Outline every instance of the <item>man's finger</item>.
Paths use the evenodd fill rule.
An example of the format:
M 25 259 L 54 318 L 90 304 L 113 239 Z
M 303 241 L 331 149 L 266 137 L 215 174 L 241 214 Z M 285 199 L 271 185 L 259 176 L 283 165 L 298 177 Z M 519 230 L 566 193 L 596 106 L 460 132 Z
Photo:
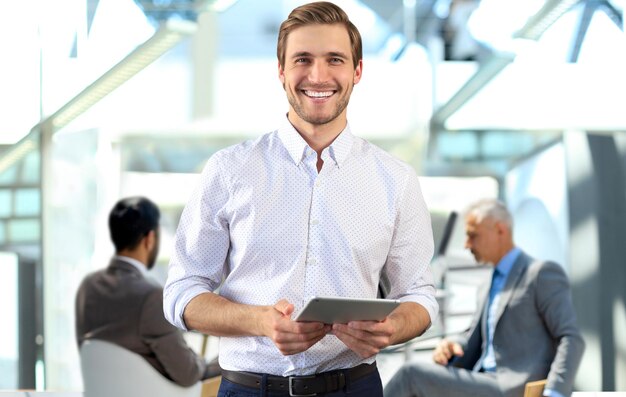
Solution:
M 287 300 L 283 299 L 279 300 L 274 306 L 275 309 L 284 315 L 288 317 L 290 317 L 293 312 L 295 308 L 293 304 L 289 303 Z
M 293 342 L 279 343 L 276 345 L 281 353 L 284 355 L 291 355 L 299 353 L 307 350 L 321 340 L 325 335 L 320 335 L 313 339 L 314 340 L 309 340 L 305 342 Z
M 455 356 L 463 356 L 464 353 L 462 348 L 458 343 L 454 343 L 452 346 L 452 351 Z
M 348 333 L 341 332 L 339 329 L 335 329 L 335 334 L 339 340 L 340 340 L 349 348 L 363 358 L 367 358 L 376 354 L 381 350 L 377 347 L 369 344 L 362 340 L 356 338 L 352 335 Z

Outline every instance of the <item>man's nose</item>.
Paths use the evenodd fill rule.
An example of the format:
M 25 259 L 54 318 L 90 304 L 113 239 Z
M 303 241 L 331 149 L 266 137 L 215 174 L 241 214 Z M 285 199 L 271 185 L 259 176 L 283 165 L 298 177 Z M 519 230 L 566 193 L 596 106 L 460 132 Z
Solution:
M 327 81 L 329 72 L 328 65 L 324 62 L 315 62 L 310 69 L 309 80 L 315 83 L 322 83 Z

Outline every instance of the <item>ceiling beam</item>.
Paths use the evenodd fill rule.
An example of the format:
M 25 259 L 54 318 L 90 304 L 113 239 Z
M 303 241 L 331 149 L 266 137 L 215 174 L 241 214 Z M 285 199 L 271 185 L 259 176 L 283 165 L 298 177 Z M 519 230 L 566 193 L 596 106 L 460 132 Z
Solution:
M 494 52 L 480 67 L 451 98 L 434 112 L 431 123 L 435 130 L 445 129 L 445 121 L 465 104 L 473 97 L 488 83 L 515 59 L 515 54 L 507 52 Z

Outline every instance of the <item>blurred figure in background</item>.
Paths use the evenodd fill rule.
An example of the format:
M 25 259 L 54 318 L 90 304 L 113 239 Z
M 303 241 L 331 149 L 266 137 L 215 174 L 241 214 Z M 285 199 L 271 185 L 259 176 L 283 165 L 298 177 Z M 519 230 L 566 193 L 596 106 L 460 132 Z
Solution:
M 154 266 L 159 250 L 159 227 L 160 211 L 152 201 L 142 197 L 131 197 L 120 200 L 112 209 L 109 216 L 110 233 L 116 252 L 107 268 L 87 275 L 79 287 L 76 299 L 76 335 L 79 348 L 86 339 L 97 339 L 114 343 L 142 356 L 164 376 L 182 386 L 190 386 L 202 379 L 220 374 L 218 364 L 209 365 L 188 347 L 180 331 L 164 319 L 162 287 L 146 273 Z
M 385 396 L 393 397 L 426 396 L 522 396 L 526 382 L 548 378 L 543 395 L 557 397 L 570 396 L 574 379 L 584 351 L 584 343 L 577 325 L 568 280 L 561 266 L 555 263 L 533 259 L 514 245 L 512 233 L 512 217 L 502 202 L 490 199 L 480 201 L 471 206 L 466 213 L 466 245 L 478 262 L 495 266 L 490 288 L 466 335 L 458 340 L 443 339 L 433 352 L 433 359 L 437 365 L 426 363 L 406 363 L 393 377 L 384 389 Z

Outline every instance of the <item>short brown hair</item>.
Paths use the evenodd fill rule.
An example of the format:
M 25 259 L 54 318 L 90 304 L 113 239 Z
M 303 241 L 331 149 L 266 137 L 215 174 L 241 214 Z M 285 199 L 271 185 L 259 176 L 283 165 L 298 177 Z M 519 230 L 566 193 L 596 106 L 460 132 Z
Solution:
M 280 26 L 277 44 L 277 56 L 280 64 L 284 69 L 285 61 L 286 41 L 290 32 L 297 28 L 308 25 L 317 24 L 343 24 L 346 28 L 348 32 L 352 48 L 352 53 L 353 63 L 355 70 L 362 57 L 362 41 L 361 36 L 357 28 L 349 19 L 347 15 L 341 8 L 334 4 L 329 2 L 320 1 L 307 4 L 298 7 L 293 10 L 285 21 Z

